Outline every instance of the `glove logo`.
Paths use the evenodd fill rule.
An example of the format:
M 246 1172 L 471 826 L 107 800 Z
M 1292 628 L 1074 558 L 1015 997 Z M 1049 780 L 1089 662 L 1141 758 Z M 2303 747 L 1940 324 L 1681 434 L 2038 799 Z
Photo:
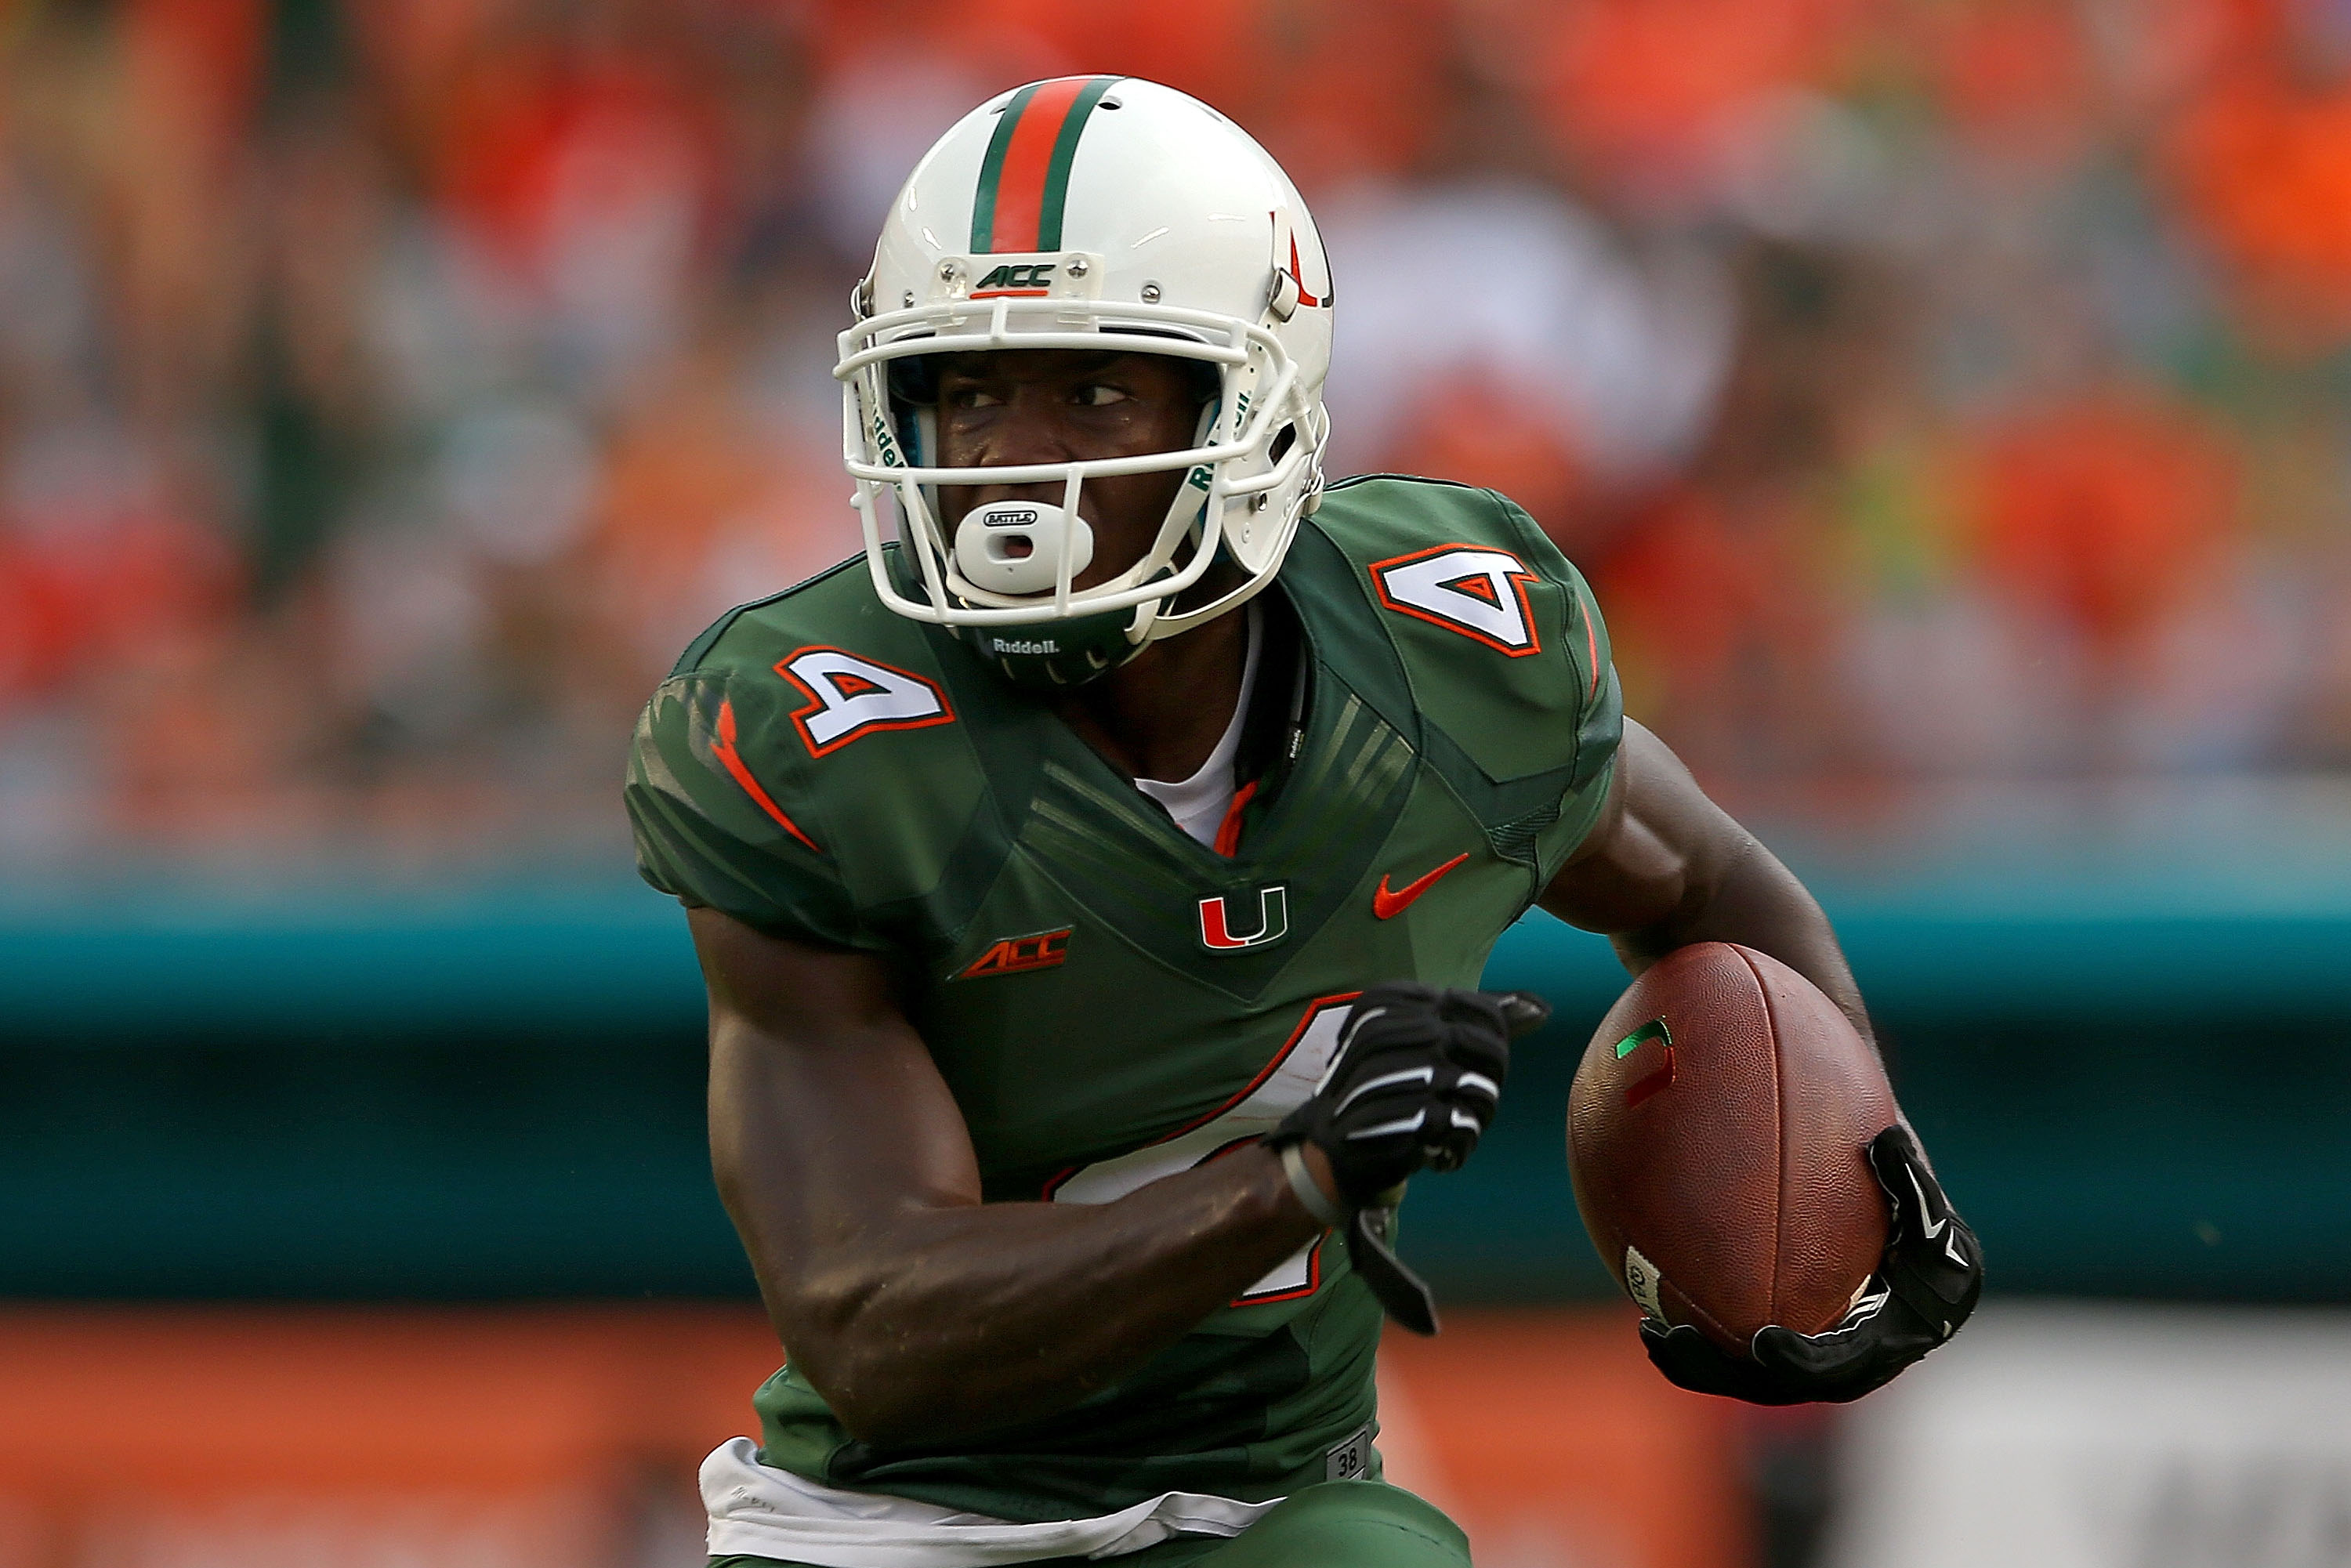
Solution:
M 1389 609 L 1480 642 L 1510 656 L 1523 658 L 1541 651 L 1525 585 L 1539 580 L 1516 556 L 1499 549 L 1448 544 L 1375 563 L 1369 569 L 1381 601 Z
M 1921 1229 L 1922 1235 L 1928 1239 L 1939 1239 L 1949 1222 L 1947 1218 L 1928 1223 L 1922 1223 Z M 1909 1176 L 1913 1188 L 1917 1192 L 1922 1214 L 1928 1211 L 1923 1189 L 1920 1185 L 1915 1173 L 1910 1173 Z
M 1198 905 L 1201 939 L 1205 947 L 1215 953 L 1237 952 L 1278 942 L 1287 934 L 1287 885 L 1277 884 L 1259 889 L 1259 925 L 1253 932 L 1237 935 L 1231 928 L 1225 895 L 1199 899 Z
M 1952 1263 L 1963 1270 L 1970 1266 L 1968 1259 L 1959 1247 L 1957 1236 L 1945 1237 L 1945 1232 L 1949 1224 L 1949 1215 L 1927 1223 L 1925 1217 L 1932 1209 L 1916 1170 L 1906 1172 L 1917 1200 L 1921 1219 L 1920 1230 L 1924 1239 L 1929 1240 L 1943 1239 L 1945 1254 Z

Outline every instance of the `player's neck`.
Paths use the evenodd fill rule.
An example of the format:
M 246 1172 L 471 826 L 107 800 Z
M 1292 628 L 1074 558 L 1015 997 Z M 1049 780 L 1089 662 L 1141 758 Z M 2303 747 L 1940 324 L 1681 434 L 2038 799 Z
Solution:
M 1127 664 L 1057 704 L 1061 716 L 1081 738 L 1130 776 L 1174 782 L 1190 779 L 1207 760 L 1230 723 L 1239 699 L 1248 646 L 1248 615 L 1236 612 L 1222 615 L 1181 635 L 1151 644 Z

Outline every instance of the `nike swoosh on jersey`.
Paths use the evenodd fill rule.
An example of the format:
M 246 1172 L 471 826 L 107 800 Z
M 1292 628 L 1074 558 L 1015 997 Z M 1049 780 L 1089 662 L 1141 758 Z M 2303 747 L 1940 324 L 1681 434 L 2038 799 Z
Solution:
M 1441 878 L 1466 862 L 1469 857 L 1468 852 L 1465 852 L 1398 890 L 1390 892 L 1387 876 L 1384 873 L 1374 895 L 1374 911 L 1376 918 L 1383 920 L 1393 918 L 1423 894 Z

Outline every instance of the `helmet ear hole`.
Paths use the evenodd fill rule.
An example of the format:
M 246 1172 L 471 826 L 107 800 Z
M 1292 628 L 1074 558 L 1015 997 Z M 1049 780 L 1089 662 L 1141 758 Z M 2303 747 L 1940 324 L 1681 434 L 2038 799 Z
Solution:
M 913 355 L 905 360 L 892 360 L 889 363 L 889 395 L 899 402 L 938 402 L 938 355 Z
M 1283 456 L 1296 442 L 1297 436 L 1295 423 L 1283 426 L 1274 436 L 1269 447 L 1268 459 L 1270 464 L 1279 464 Z
M 889 394 L 893 401 L 922 404 L 935 404 L 938 395 L 938 377 L 935 355 L 922 355 L 890 361 L 887 368 Z

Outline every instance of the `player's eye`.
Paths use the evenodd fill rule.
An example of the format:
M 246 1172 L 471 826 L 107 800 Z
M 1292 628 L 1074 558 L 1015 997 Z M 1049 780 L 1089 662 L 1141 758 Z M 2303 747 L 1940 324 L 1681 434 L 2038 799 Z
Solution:
M 942 400 L 949 409 L 973 409 L 999 405 L 1002 400 L 977 385 L 947 386 L 942 392 Z
M 1073 401 L 1082 406 L 1099 407 L 1131 400 L 1131 394 L 1123 388 L 1105 382 L 1081 384 L 1073 393 Z

